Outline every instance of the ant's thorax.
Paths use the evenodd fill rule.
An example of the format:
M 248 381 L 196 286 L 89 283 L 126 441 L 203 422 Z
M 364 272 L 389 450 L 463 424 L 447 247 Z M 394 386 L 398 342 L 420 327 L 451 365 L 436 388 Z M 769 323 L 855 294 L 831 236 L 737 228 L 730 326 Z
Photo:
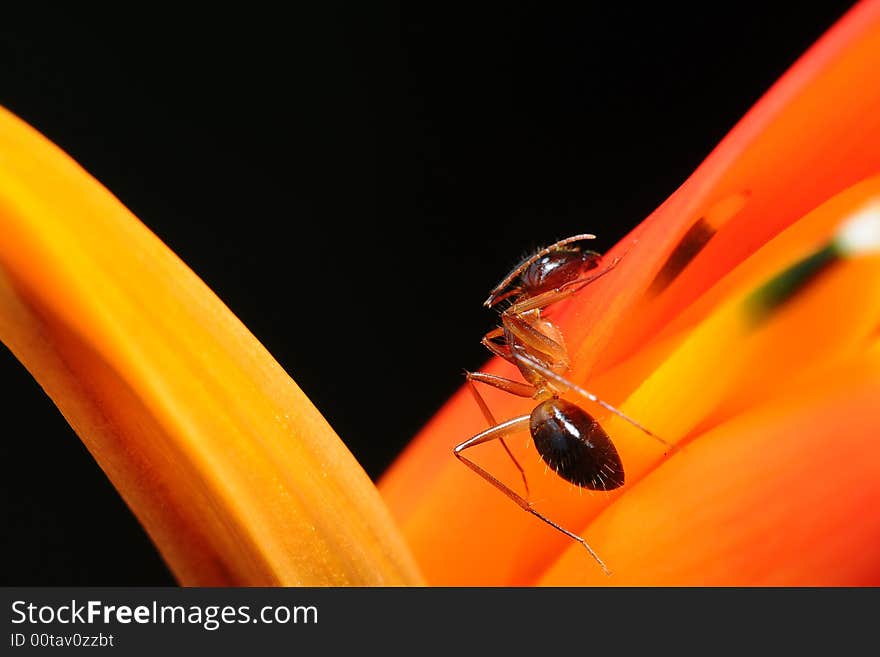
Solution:
M 527 355 L 537 360 L 553 372 L 562 375 L 569 371 L 570 363 L 562 331 L 556 324 L 542 316 L 540 310 L 534 310 L 529 312 L 512 315 L 502 312 L 502 324 L 506 342 L 511 351 Z M 563 394 L 568 388 L 554 381 L 548 380 L 533 368 L 519 360 L 515 362 L 523 377 L 536 389 L 534 399 L 543 400 Z

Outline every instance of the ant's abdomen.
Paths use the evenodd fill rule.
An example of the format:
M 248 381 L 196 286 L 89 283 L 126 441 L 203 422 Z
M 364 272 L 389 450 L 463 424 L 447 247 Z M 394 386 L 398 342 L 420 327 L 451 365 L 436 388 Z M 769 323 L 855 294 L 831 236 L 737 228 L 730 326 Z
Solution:
M 610 438 L 597 421 L 577 405 L 558 398 L 552 398 L 538 405 L 530 415 L 530 430 L 537 450 L 544 462 L 561 477 L 573 484 L 595 490 L 611 490 L 624 485 L 624 471 L 619 455 Z

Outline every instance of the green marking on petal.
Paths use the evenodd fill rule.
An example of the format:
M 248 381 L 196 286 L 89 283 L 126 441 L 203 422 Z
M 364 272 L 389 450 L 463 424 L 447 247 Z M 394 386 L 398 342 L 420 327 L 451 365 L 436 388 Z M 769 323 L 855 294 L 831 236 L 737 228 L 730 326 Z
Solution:
M 833 263 L 845 255 L 836 241 L 832 241 L 787 268 L 758 288 L 745 301 L 746 312 L 755 324 L 761 323 L 808 286 L 821 272 Z

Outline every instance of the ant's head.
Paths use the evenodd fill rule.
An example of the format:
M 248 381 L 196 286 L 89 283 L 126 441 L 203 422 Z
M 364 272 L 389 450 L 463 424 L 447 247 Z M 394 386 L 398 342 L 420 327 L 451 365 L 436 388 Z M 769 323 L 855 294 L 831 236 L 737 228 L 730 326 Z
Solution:
M 550 290 L 557 289 L 580 277 L 584 271 L 597 267 L 600 255 L 594 251 L 586 249 L 584 242 L 595 237 L 591 235 L 579 235 L 558 242 L 541 250 L 524 260 L 507 275 L 492 291 L 489 297 L 484 303 L 487 307 L 493 307 L 501 301 L 512 297 L 518 300 L 529 298 Z
M 548 253 L 530 264 L 520 275 L 520 285 L 523 295 L 530 297 L 560 287 L 580 277 L 583 271 L 595 268 L 598 264 L 599 254 L 595 252 L 583 249 L 576 245 L 566 245 Z

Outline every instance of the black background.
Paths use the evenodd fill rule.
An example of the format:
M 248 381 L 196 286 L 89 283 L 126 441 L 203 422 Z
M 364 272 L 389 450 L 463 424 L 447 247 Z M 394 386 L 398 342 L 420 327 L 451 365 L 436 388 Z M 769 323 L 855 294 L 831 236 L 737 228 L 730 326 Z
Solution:
M 644 7 L 624 3 L 568 9 L 509 3 L 497 8 L 314 3 L 317 7 L 286 6 L 287 16 L 249 11 L 186 16 L 152 10 L 89 14 L 74 6 L 18 15 L 6 6 L 0 33 L 0 101 L 74 156 L 193 268 L 261 340 L 326 416 L 371 476 L 376 477 L 459 384 L 463 367 L 477 368 L 486 358 L 478 339 L 493 321 L 480 305 L 487 291 L 526 251 L 571 233 L 595 231 L 601 251 L 609 247 L 674 191 L 755 101 L 851 3 L 737 3 Z M 174 582 L 139 526 L 75 435 L 23 367 L 4 349 L 0 371 L 5 420 L 0 444 L 1 584 L 169 584 Z M 370 419 L 382 414 L 381 434 Z

